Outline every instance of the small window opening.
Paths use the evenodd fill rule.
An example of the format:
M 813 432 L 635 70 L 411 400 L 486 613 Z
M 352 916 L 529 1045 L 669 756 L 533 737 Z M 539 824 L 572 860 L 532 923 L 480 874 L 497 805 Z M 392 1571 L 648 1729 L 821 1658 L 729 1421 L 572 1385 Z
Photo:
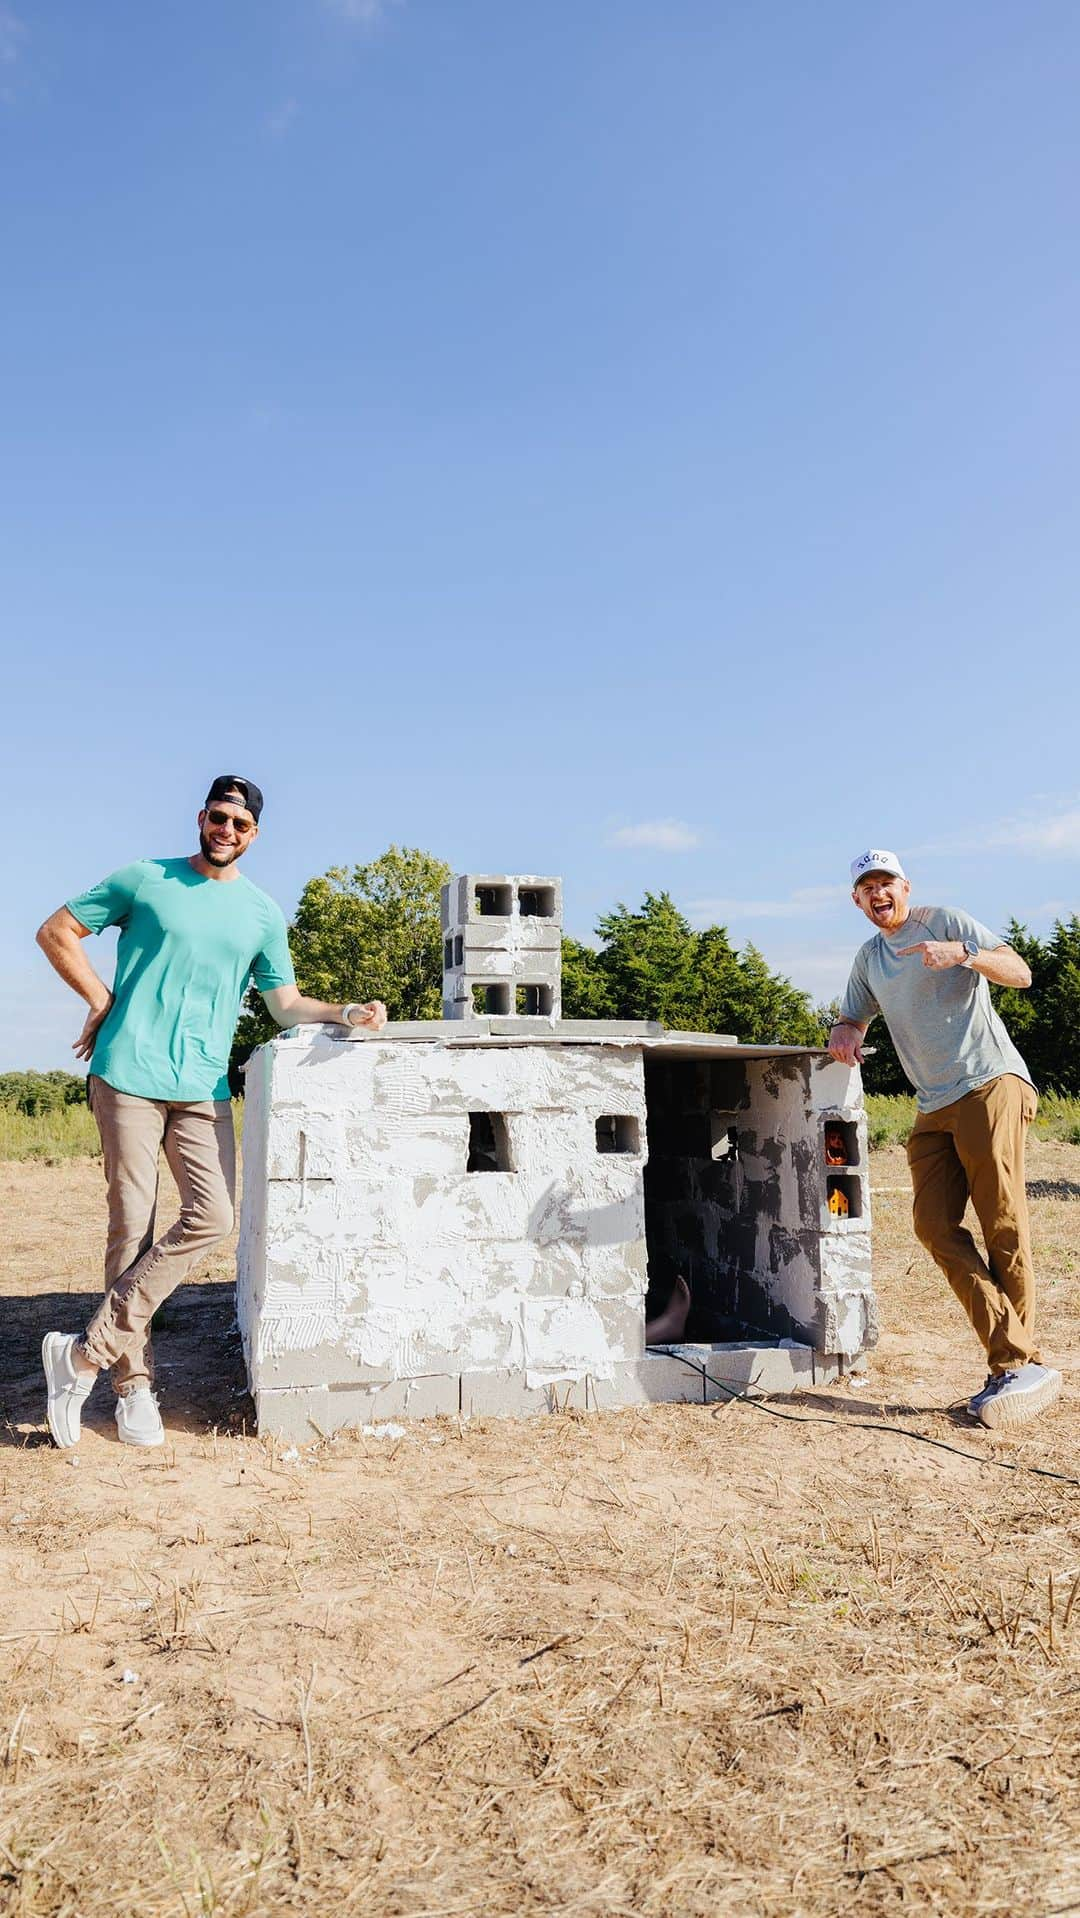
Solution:
M 836 1219 L 858 1219 L 862 1217 L 862 1192 L 861 1181 L 856 1177 L 840 1175 L 829 1175 L 826 1181 L 826 1203 L 829 1213 Z
M 550 1016 L 553 1008 L 553 993 L 550 985 L 536 984 L 523 984 L 517 986 L 515 996 L 516 1013 L 520 1016 Z
M 824 1163 L 831 1166 L 851 1166 L 859 1163 L 858 1128 L 854 1122 L 830 1119 L 825 1122 L 823 1130 Z
M 479 916 L 492 916 L 509 917 L 512 912 L 513 888 L 508 885 L 478 885 L 475 892 L 475 901 L 476 911 Z
M 506 1016 L 511 1011 L 509 982 L 487 985 L 474 985 L 472 989 L 473 1012 L 481 1016 Z
M 616 1153 L 637 1154 L 640 1149 L 640 1124 L 636 1117 L 621 1115 L 604 1115 L 596 1119 L 596 1150 L 601 1153 Z
M 463 964 L 464 958 L 464 942 L 463 935 L 455 935 L 454 944 L 454 957 L 453 962 L 455 966 L 459 967 Z
M 555 889 L 551 887 L 521 887 L 519 891 L 519 913 L 523 917 L 551 918 L 555 916 Z
M 469 1114 L 470 1131 L 467 1172 L 511 1171 L 505 1116 L 501 1114 L 489 1112 L 474 1112 Z
M 450 969 L 453 965 L 453 939 L 448 937 L 444 943 L 444 969 Z

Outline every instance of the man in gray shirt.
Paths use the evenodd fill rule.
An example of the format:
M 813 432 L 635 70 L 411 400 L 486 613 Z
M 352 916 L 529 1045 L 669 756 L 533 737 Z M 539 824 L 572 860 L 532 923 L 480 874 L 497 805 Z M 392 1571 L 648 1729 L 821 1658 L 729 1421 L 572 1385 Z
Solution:
M 1039 1101 L 1027 1068 L 991 1003 L 988 982 L 1024 989 L 1031 984 L 1026 962 L 987 927 L 960 910 L 910 906 L 910 884 L 895 853 L 869 849 L 852 863 L 853 900 L 876 930 L 855 958 L 837 1022 L 830 1033 L 829 1052 L 849 1067 L 862 1061 L 861 1040 L 875 1015 L 883 1016 L 905 1072 L 916 1089 L 918 1113 L 908 1146 L 916 1233 L 945 1274 L 986 1351 L 989 1375 L 968 1406 L 986 1427 L 1014 1427 L 1044 1411 L 1061 1393 L 1061 1374 L 1042 1364 L 1034 1340 L 1035 1289 L 1024 1171 L 1025 1138 Z M 969 1198 L 984 1234 L 985 1259 L 963 1221 Z

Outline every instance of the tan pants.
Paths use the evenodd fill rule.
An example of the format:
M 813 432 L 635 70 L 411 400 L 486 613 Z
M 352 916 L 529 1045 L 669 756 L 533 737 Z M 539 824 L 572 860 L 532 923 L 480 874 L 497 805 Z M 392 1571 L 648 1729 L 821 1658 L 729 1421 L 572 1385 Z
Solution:
M 918 1115 L 907 1148 L 914 1189 L 914 1223 L 917 1236 L 942 1269 L 984 1347 L 991 1373 L 1000 1373 L 1039 1358 L 1034 1342 L 1035 1286 L 1024 1170 L 1026 1134 L 1039 1104 L 1034 1088 L 1016 1075 L 1004 1075 L 936 1112 Z M 970 1197 L 987 1246 L 985 1260 L 962 1220 Z
M 235 1140 L 230 1102 L 179 1103 L 150 1100 L 119 1092 L 98 1076 L 88 1078 L 88 1096 L 101 1139 L 108 1192 L 108 1229 L 105 1265 L 106 1297 L 89 1323 L 80 1344 L 96 1365 L 109 1368 L 118 1394 L 151 1383 L 154 1374 L 149 1325 L 154 1312 L 199 1261 L 232 1229 L 235 1191 Z M 159 1156 L 162 1147 L 181 1196 L 181 1215 L 169 1231 L 154 1242 Z

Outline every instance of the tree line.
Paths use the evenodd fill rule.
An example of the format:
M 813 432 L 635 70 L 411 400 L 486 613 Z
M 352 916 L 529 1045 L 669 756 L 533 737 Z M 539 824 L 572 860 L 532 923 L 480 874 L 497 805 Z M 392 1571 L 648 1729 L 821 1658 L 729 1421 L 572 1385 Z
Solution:
M 597 921 L 595 946 L 566 936 L 562 946 L 562 1008 L 564 1018 L 655 1019 L 671 1029 L 731 1033 L 745 1043 L 821 1045 L 837 1010 L 836 1004 L 819 1006 L 768 963 L 752 942 L 737 948 L 722 925 L 694 930 L 667 892 L 647 893 L 636 911 L 621 902 Z M 442 956 L 439 895 L 451 867 L 428 852 L 394 846 L 369 865 L 333 869 L 305 885 L 289 935 L 300 990 L 331 1001 L 383 997 L 394 1020 L 437 1018 L 441 1010 Z M 1080 1095 L 1080 919 L 1073 915 L 1042 941 L 1014 919 L 1001 936 L 1027 960 L 1034 980 L 1029 991 L 991 987 L 993 999 L 1040 1088 Z M 875 1052 L 862 1073 L 867 1091 L 890 1094 L 911 1091 L 884 1023 L 879 1017 L 867 1037 Z M 237 1035 L 236 1061 L 275 1030 L 257 994 L 251 995 Z
M 671 1029 L 731 1033 L 745 1043 L 822 1045 L 837 1005 L 815 1007 L 809 996 L 772 968 L 752 942 L 737 948 L 722 925 L 694 930 L 667 892 L 647 893 L 638 909 L 619 903 L 597 921 L 595 946 L 568 936 L 563 939 L 563 1017 L 657 1020 Z M 392 846 L 372 863 L 332 869 L 306 882 L 290 930 L 290 943 L 300 991 L 328 1001 L 385 999 L 391 1020 L 437 1019 L 441 1012 L 442 956 L 439 891 L 452 875 L 449 865 L 424 850 Z M 1014 920 L 1002 937 L 1027 959 L 1034 980 L 1030 992 L 992 987 L 993 998 L 1040 1088 L 1080 1096 L 1080 920 L 1074 915 L 1042 940 Z M 58 1071 L 0 1074 L 0 1103 L 30 1113 L 50 1111 L 86 1096 L 80 1076 Z M 899 1094 L 910 1089 L 882 1020 L 869 1029 L 874 1055 L 863 1068 L 867 1091 Z M 243 1088 L 238 1069 L 253 1049 L 277 1030 L 254 990 L 247 996 L 232 1054 L 230 1076 L 235 1091 Z
M 85 1101 L 85 1079 L 80 1075 L 59 1069 L 46 1072 L 30 1070 L 0 1073 L 0 1106 L 34 1118 Z
M 747 1042 L 820 1044 L 823 1026 L 808 996 L 770 968 L 756 947 L 735 948 L 722 926 L 695 932 L 667 893 L 648 894 L 637 912 L 620 903 L 597 922 L 598 947 L 567 937 L 563 939 L 562 1011 L 565 1018 L 655 1019 L 675 1029 L 734 1033 Z M 452 876 L 450 867 L 427 852 L 394 846 L 369 865 L 333 869 L 305 884 L 290 931 L 290 945 L 301 992 L 330 1001 L 382 997 L 392 1020 L 439 1018 L 442 1004 L 441 886 Z M 240 1061 L 275 1030 L 260 998 L 251 993 L 238 1032 L 233 1061 Z

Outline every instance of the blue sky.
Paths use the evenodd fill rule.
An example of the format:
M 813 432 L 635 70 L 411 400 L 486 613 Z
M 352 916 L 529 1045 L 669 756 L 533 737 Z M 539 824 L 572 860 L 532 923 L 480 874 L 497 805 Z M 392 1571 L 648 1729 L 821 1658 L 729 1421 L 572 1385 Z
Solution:
M 539 7 L 490 0 L 191 0 L 182 8 L 0 0 L 0 551 L 6 904 L 0 941 L 0 1066 L 63 1064 L 81 1017 L 32 944 L 34 927 L 60 900 L 133 857 L 190 850 L 197 803 L 217 770 L 249 770 L 267 792 L 264 833 L 244 868 L 290 911 L 307 876 L 403 842 L 433 849 L 457 868 L 562 872 L 570 930 L 587 936 L 599 911 L 665 886 L 696 923 L 717 917 L 819 998 L 839 989 L 862 928 L 845 890 L 848 859 L 870 842 L 907 856 L 918 896 L 1038 927 L 1079 908 L 1080 257 L 1077 129 L 1080 11 L 1062 4 L 724 4 L 722 0 L 582 0 Z

